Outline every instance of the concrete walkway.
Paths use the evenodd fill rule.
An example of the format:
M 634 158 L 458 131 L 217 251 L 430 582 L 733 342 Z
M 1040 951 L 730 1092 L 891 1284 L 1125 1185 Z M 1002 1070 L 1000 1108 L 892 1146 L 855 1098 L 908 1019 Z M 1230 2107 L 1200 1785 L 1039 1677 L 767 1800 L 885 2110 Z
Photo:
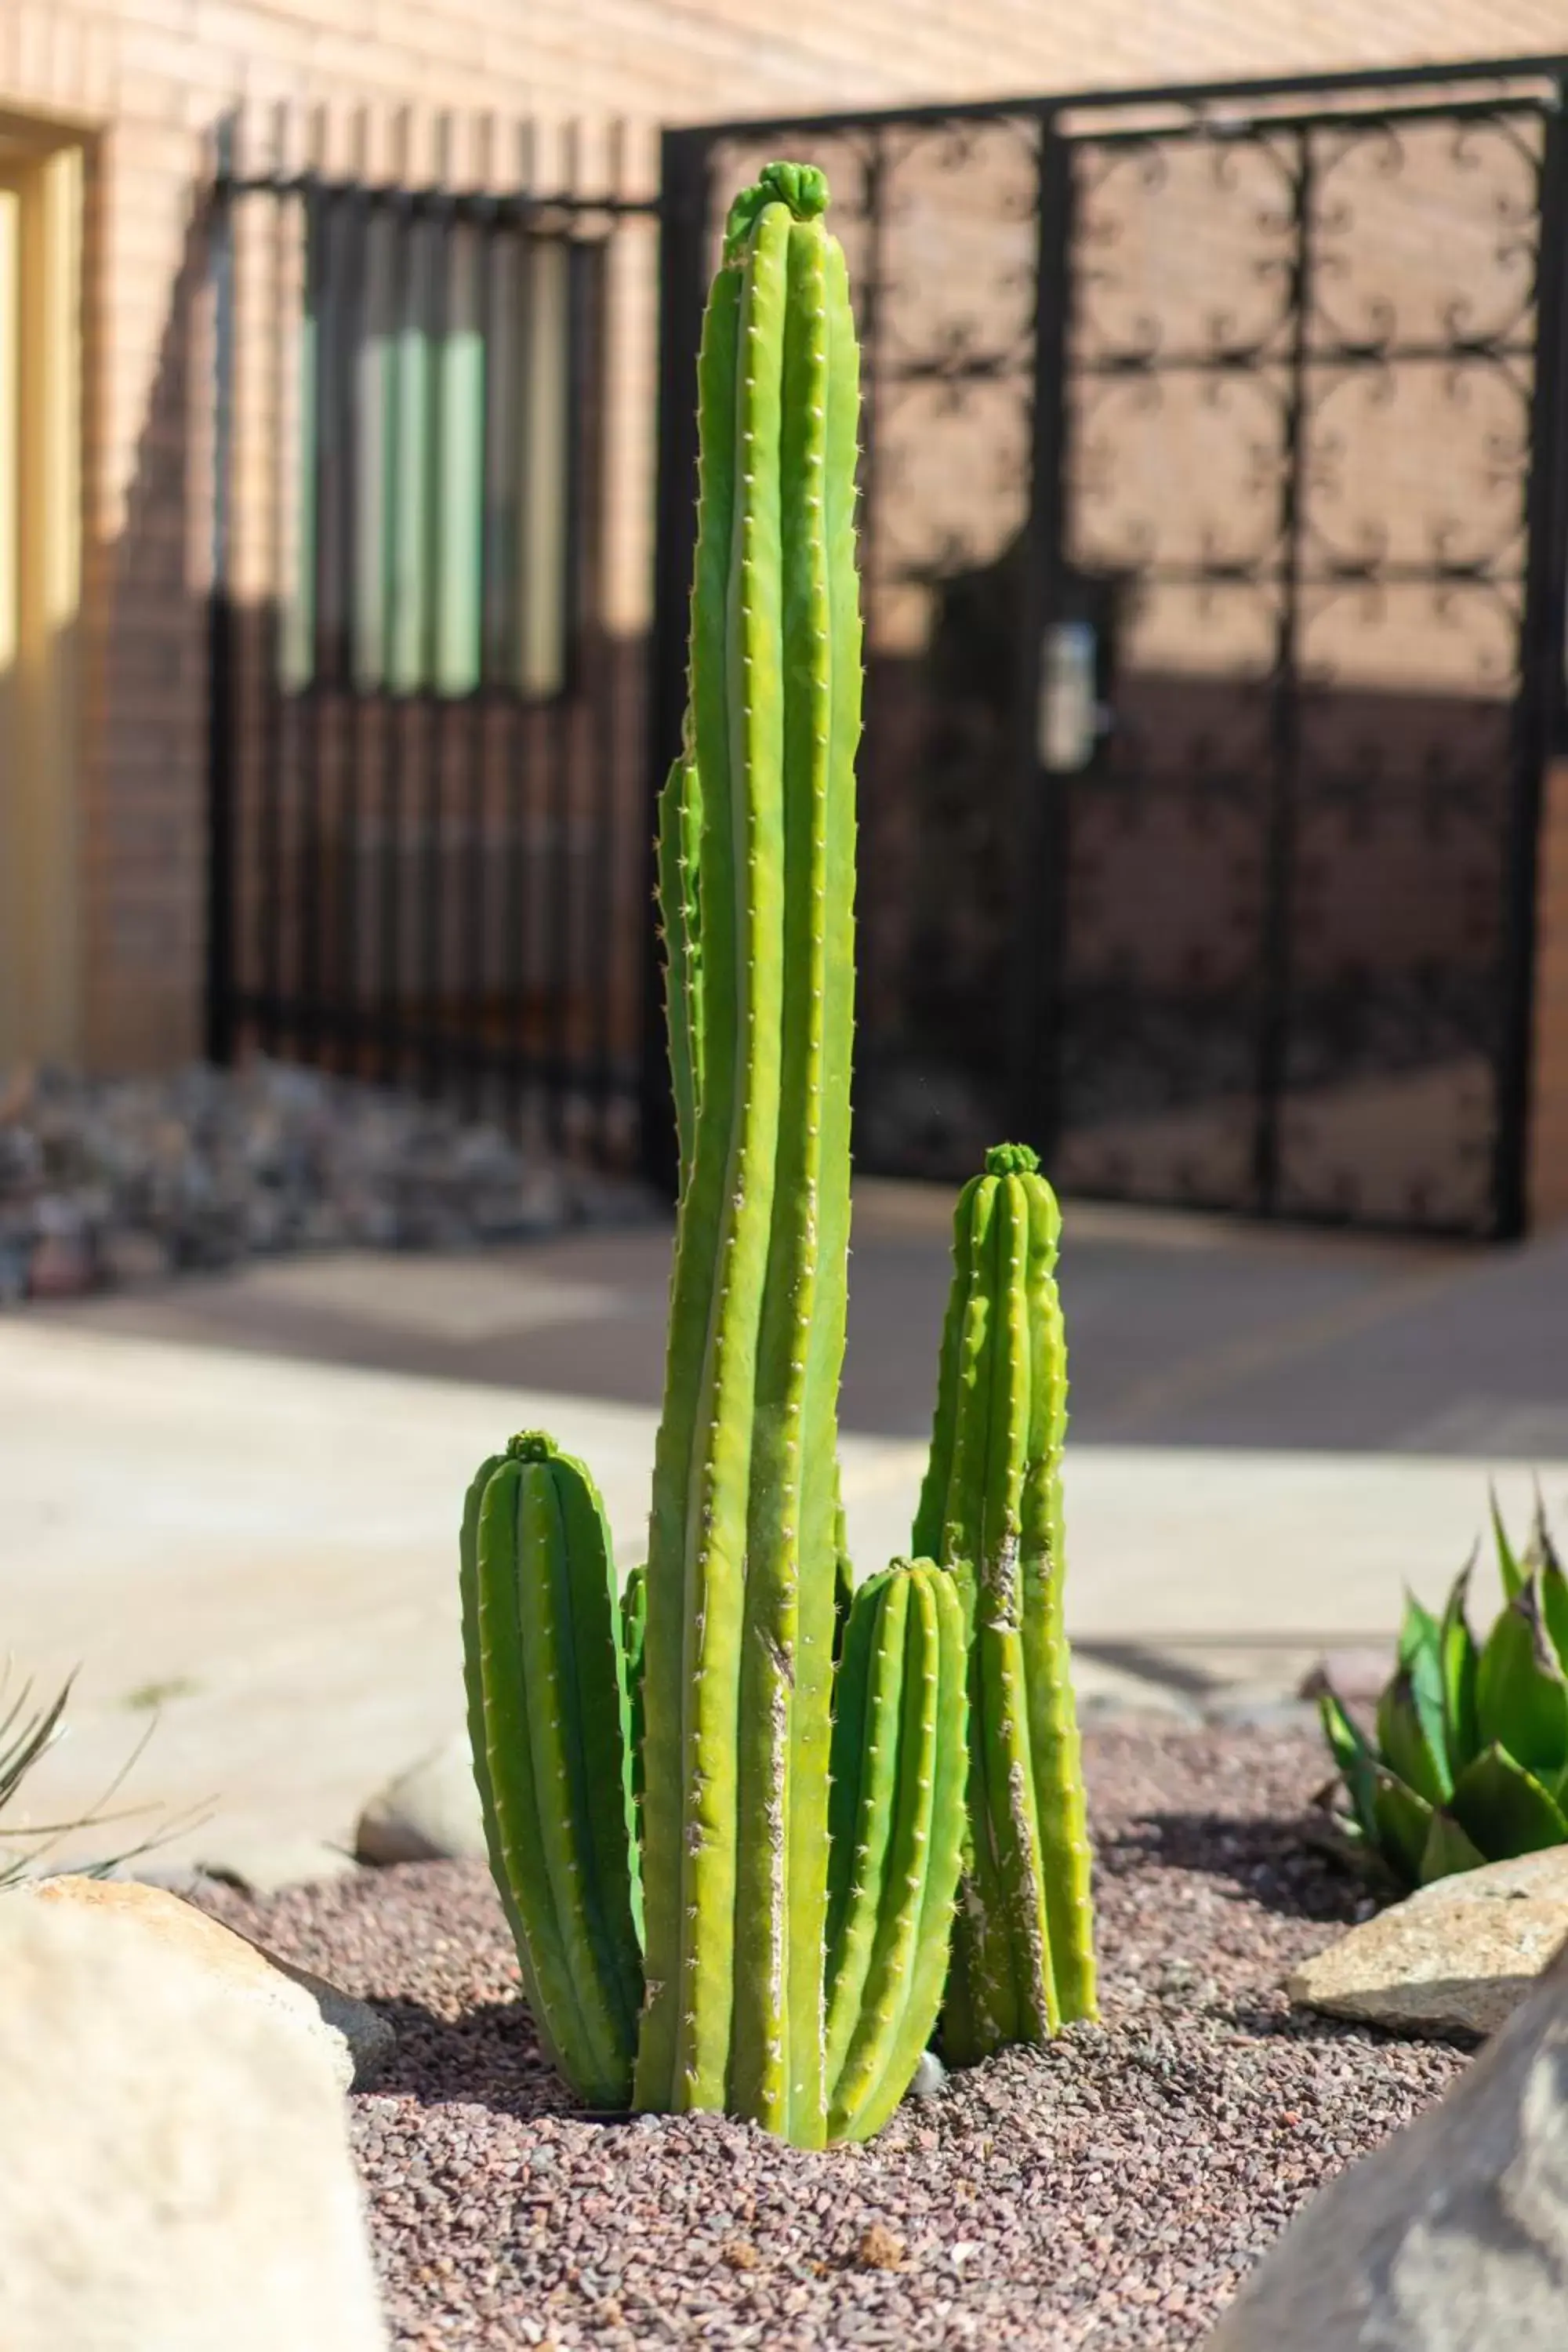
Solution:
M 213 1818 L 171 1842 L 169 1856 L 207 1855 L 281 1833 L 346 1841 L 363 1797 L 449 1729 L 460 1716 L 454 1534 L 465 1483 L 479 1458 L 513 1428 L 541 1423 L 595 1468 L 625 1567 L 641 1556 L 655 1420 L 646 1407 L 126 1337 L 32 1316 L 0 1321 L 0 1638 L 43 1685 L 80 1663 L 69 1735 L 27 1790 L 33 1819 L 53 1818 L 95 1800 L 156 1711 L 154 1732 L 124 1794 L 167 1814 L 208 1801 Z M 1069 1612 L 1085 1696 L 1127 1689 L 1131 1675 L 1179 1692 L 1237 1684 L 1285 1689 L 1321 1647 L 1392 1633 L 1404 1580 L 1436 1600 L 1483 1523 L 1488 1460 L 1392 1457 L 1342 1452 L 1080 1442 L 1069 1448 Z M 863 1570 L 905 1546 L 923 1443 L 859 1433 L 843 1443 L 846 1496 L 855 1555 Z M 1541 1470 L 1550 1509 L 1568 1512 L 1568 1447 Z M 1522 1518 L 1531 1479 L 1517 1463 L 1499 1478 L 1505 1507 Z

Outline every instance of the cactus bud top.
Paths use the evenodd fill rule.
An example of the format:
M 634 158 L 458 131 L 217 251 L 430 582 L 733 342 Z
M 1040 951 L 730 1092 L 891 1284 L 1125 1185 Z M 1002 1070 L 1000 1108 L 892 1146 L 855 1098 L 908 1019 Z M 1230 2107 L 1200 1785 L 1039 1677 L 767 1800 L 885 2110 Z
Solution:
M 985 1173 L 996 1177 L 1037 1174 L 1040 1167 L 1039 1155 L 1026 1144 L 1004 1143 L 988 1149 L 985 1157 Z
M 725 223 L 724 258 L 726 265 L 735 265 L 757 216 L 770 203 L 783 204 L 796 221 L 807 222 L 825 213 L 830 197 L 826 174 L 816 165 L 775 161 L 764 166 L 757 183 L 740 192 L 732 202 Z
M 559 1449 L 549 1433 L 537 1431 L 524 1431 L 517 1433 L 508 1441 L 505 1450 L 505 1458 L 521 1464 L 542 1464 L 558 1458 Z

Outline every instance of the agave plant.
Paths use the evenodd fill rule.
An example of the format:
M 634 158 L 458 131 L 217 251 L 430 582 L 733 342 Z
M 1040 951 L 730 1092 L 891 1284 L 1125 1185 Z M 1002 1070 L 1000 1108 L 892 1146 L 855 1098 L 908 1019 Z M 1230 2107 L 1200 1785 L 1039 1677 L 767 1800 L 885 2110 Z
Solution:
M 1550 1535 L 1539 1496 L 1529 1541 L 1516 1553 L 1493 1497 L 1492 1519 L 1504 1604 L 1483 1643 L 1478 1643 L 1466 1613 L 1475 1555 L 1457 1580 L 1440 1619 L 1407 1595 L 1395 1669 L 1376 1706 L 1374 1738 L 1368 1737 L 1331 1686 L 1320 1695 L 1321 1719 L 1350 1809 L 1335 1815 L 1337 1826 L 1363 1853 L 1407 1887 L 1568 1841 L 1568 1578 Z

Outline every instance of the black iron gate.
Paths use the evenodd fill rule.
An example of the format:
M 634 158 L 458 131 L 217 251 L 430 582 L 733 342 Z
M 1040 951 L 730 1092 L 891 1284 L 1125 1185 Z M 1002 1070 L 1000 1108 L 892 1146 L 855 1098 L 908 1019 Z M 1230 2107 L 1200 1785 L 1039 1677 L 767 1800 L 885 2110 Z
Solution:
M 1562 65 L 1530 63 L 703 129 L 666 135 L 660 509 L 655 687 L 656 770 L 678 736 L 691 543 L 691 377 L 703 289 L 729 193 L 781 149 L 826 166 L 858 299 L 865 355 L 862 557 L 868 617 L 862 818 L 858 1161 L 876 1171 L 960 1176 L 1003 1131 L 1035 1139 L 1063 1186 L 1083 1192 L 1435 1232 L 1505 1234 L 1521 1226 L 1537 798 L 1563 697 L 1565 146 Z
M 455 1094 L 468 1109 L 612 1163 L 635 1164 L 640 1147 L 647 883 L 647 487 L 635 417 L 650 405 L 656 354 L 647 289 L 655 276 L 657 202 L 624 194 L 616 152 L 588 180 L 570 140 L 542 185 L 526 154 L 465 180 L 274 163 L 247 172 L 226 145 L 214 191 L 210 241 L 216 323 L 208 1050 L 221 1061 L 250 1046 L 387 1084 Z

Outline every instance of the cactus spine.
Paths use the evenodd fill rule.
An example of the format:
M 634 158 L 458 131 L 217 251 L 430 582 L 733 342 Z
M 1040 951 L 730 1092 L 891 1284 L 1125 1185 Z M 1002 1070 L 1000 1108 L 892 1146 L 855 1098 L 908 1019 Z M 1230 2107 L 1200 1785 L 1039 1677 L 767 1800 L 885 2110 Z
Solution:
M 860 640 L 853 520 L 858 368 L 842 255 L 823 226 L 826 183 L 810 168 L 777 163 L 733 206 L 700 358 L 700 499 L 687 734 L 659 802 L 658 870 L 681 1179 L 667 1364 L 647 1559 L 616 1612 L 602 1515 L 586 1474 L 541 1440 L 520 1441 L 476 1478 L 463 1528 L 464 1614 L 476 1775 L 531 2006 L 553 2059 L 584 2096 L 665 2111 L 722 2107 L 807 2147 L 874 2130 L 903 2093 L 938 2013 L 963 1844 L 965 1738 L 962 1615 L 949 1580 L 930 1563 L 899 1563 L 851 1601 L 838 1501 L 835 1422 L 846 1316 L 853 967 L 854 754 L 859 728 Z M 835 1650 L 845 1645 L 835 1727 Z
M 1063 2021 L 1096 2014 L 1088 1837 L 1061 1603 L 1065 1553 L 1059 1472 L 1067 1414 L 1065 1339 L 1054 1272 L 1061 1226 L 1056 1199 L 1027 1147 L 1004 1145 L 988 1153 L 985 1172 L 964 1188 L 954 1217 L 954 1275 L 944 1331 L 931 1453 L 911 1547 L 942 1561 L 957 1585 L 968 1641 L 970 1707 L 969 1842 L 943 2021 L 944 2049 L 955 2063 L 968 2063 L 1010 2041 L 1043 2041 Z

